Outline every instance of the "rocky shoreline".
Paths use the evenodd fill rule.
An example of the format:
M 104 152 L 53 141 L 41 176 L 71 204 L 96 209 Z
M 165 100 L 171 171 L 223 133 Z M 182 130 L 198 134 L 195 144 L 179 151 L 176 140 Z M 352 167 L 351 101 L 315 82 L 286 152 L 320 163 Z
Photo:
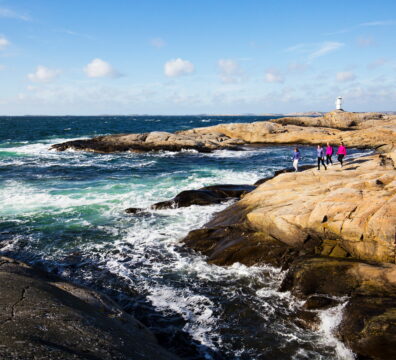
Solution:
M 288 269 L 288 274 L 281 287 L 282 291 L 289 291 L 308 302 L 310 310 L 321 309 L 329 298 L 349 296 L 344 318 L 338 330 L 339 337 L 360 357 L 374 359 L 388 359 L 395 355 L 394 345 L 396 341 L 396 267 L 395 263 L 396 199 L 396 169 L 391 157 L 377 154 L 349 161 L 343 169 L 338 166 L 330 167 L 328 171 L 306 170 L 300 173 L 280 173 L 271 179 L 265 181 L 242 199 L 216 215 L 204 228 L 191 231 L 183 241 L 186 246 L 207 255 L 209 262 L 219 265 L 231 265 L 236 262 L 251 265 L 265 263 Z M 316 304 L 311 301 L 312 297 L 316 298 Z
M 102 136 L 93 139 L 77 140 L 55 145 L 51 148 L 60 151 L 70 149 L 105 153 L 123 151 L 195 150 L 205 152 L 221 149 L 240 150 L 242 145 L 257 144 L 321 144 L 328 142 L 336 144 L 342 141 L 348 146 L 376 149 L 378 154 L 348 161 L 342 170 L 336 165 L 325 172 L 309 169 L 298 173 L 280 172 L 255 184 L 252 188 L 233 196 L 207 189 L 198 189 L 195 193 L 181 194 L 171 201 L 155 204 L 152 208 L 209 204 L 212 200 L 216 203 L 232 197 L 241 199 L 218 214 L 203 228 L 191 231 L 183 241 L 186 246 L 207 256 L 209 262 L 219 265 L 229 265 L 238 262 L 248 265 L 268 263 L 289 270 L 281 288 L 306 300 L 306 312 L 302 317 L 302 323 L 311 323 L 314 317 L 306 315 L 338 303 L 337 297 L 348 296 L 344 317 L 338 329 L 338 336 L 362 359 L 389 359 L 395 357 L 396 323 L 396 116 L 381 114 L 358 114 L 334 111 L 318 118 L 297 117 L 245 124 L 225 124 L 173 133 L 159 132 Z M 136 213 L 142 209 L 129 209 L 129 213 Z

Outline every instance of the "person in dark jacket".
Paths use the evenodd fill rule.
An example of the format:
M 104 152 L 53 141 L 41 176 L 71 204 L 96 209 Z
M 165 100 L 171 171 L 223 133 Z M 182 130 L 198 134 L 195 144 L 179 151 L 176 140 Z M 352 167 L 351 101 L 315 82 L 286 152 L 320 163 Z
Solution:
M 325 169 L 326 171 L 327 169 L 327 168 L 324 162 L 324 150 L 322 146 L 320 145 L 318 145 L 317 148 L 317 162 L 318 170 L 320 170 L 320 164 L 321 162 Z

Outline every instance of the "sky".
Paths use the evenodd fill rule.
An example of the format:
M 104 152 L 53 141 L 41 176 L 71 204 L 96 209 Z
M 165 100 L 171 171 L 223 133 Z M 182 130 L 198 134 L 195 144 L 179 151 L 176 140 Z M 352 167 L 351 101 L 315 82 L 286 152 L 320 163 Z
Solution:
M 56 0 L 0 0 L 0 115 L 22 115 L 173 114 L 246 114 L 283 113 L 333 110 L 337 96 L 343 96 L 345 111 L 396 111 L 396 0 L 331 0 L 179 0 Z

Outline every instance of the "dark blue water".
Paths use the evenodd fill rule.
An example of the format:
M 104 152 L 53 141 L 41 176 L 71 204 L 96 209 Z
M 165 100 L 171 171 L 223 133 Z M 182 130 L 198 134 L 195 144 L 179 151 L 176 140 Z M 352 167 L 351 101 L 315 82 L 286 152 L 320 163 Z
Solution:
M 165 152 L 141 154 L 98 154 L 68 151 L 60 153 L 48 150 L 52 144 L 72 139 L 107 134 L 154 131 L 174 131 L 223 123 L 262 121 L 265 117 L 154 116 L 128 117 L 0 117 L 0 253 L 13 256 L 46 269 L 66 278 L 106 292 L 127 311 L 133 314 L 153 330 L 163 345 L 187 359 L 321 359 L 350 358 L 350 354 L 332 337 L 331 328 L 339 319 L 340 308 L 323 314 L 323 326 L 317 331 L 302 329 L 293 322 L 293 315 L 302 305 L 289 294 L 276 291 L 284 275 L 280 270 L 265 266 L 247 267 L 239 264 L 226 268 L 208 265 L 203 257 L 183 249 L 179 242 L 190 230 L 201 227 L 215 213 L 228 205 L 220 205 L 151 211 L 133 216 L 125 214 L 124 209 L 131 207 L 146 208 L 153 203 L 171 198 L 181 191 L 219 183 L 249 184 L 291 164 L 291 146 L 249 148 L 245 151 L 216 151 L 210 154 Z M 305 163 L 313 163 L 316 155 L 314 147 L 301 147 Z

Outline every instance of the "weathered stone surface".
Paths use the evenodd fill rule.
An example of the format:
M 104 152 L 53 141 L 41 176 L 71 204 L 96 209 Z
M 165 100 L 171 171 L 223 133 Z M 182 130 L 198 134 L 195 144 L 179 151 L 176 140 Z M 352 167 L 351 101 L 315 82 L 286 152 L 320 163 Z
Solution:
M 235 220 L 253 230 L 267 235 L 292 247 L 301 247 L 309 241 L 318 240 L 320 244 L 315 251 L 319 254 L 334 256 L 348 256 L 358 259 L 395 263 L 396 185 L 396 171 L 391 160 L 386 155 L 375 155 L 349 161 L 342 169 L 338 166 L 329 167 L 328 171 L 309 170 L 298 173 L 285 173 L 265 182 L 233 206 L 218 214 L 206 227 L 236 225 Z
M 240 198 L 256 188 L 254 185 L 212 185 L 196 190 L 187 190 L 179 193 L 174 199 L 157 203 L 151 206 L 152 209 L 157 209 L 174 208 L 185 207 L 193 205 L 206 205 L 217 204 L 233 198 Z
M 89 289 L 67 283 L 32 268 L 24 264 L 4 257 L 0 257 L 0 358 L 17 360 L 42 359 L 109 359 L 126 359 L 178 359 L 175 355 L 169 353 L 159 346 L 154 336 L 139 322 L 124 312 L 107 297 Z

